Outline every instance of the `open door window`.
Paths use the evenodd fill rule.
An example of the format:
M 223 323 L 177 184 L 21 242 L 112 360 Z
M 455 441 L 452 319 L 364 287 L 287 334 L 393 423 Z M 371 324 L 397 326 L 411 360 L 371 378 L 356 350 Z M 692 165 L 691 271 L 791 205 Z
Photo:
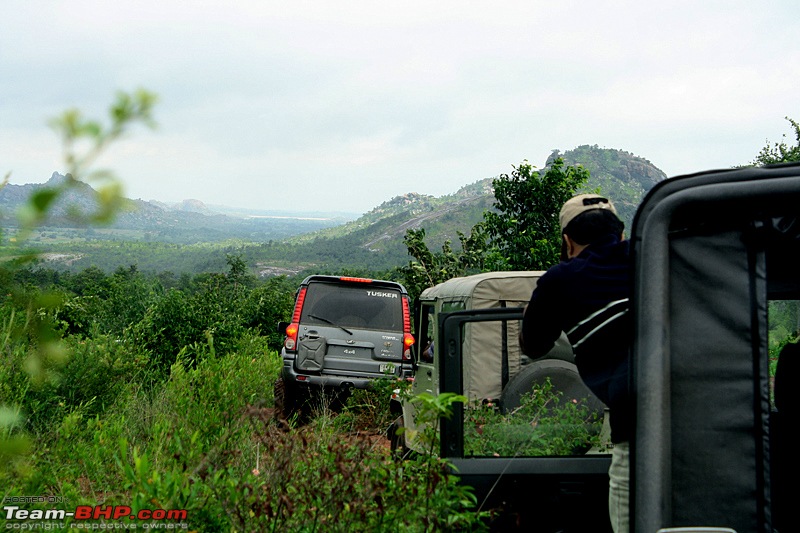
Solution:
M 588 410 L 584 413 L 576 397 L 563 400 L 569 405 L 552 403 L 557 391 L 553 389 L 548 405 L 522 405 L 516 413 L 499 411 L 490 403 L 475 405 L 453 404 L 453 415 L 440 421 L 440 455 L 451 462 L 463 482 L 473 487 L 481 508 L 503 508 L 506 516 L 516 517 L 515 529 L 543 531 L 611 531 L 608 521 L 608 472 L 610 457 L 605 450 L 591 454 L 587 444 L 602 428 Z M 516 323 L 522 319 L 522 308 L 492 308 L 451 312 L 440 316 L 437 353 L 441 393 L 464 394 L 465 384 L 464 360 L 466 332 L 475 327 L 494 327 L 500 330 L 503 323 Z M 558 373 L 552 369 L 571 366 L 564 360 L 554 360 L 555 367 L 547 369 L 558 379 Z M 575 414 L 565 418 L 547 412 L 560 410 Z M 576 381 L 570 376 L 565 383 L 575 385 Z M 533 395 L 549 392 L 532 390 Z M 573 435 L 571 441 L 565 434 Z

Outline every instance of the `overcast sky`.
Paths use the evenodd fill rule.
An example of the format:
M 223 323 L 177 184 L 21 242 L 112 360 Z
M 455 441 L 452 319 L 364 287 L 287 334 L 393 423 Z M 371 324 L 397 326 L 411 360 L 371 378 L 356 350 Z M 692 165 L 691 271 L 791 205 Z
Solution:
M 507 172 L 524 159 L 541 168 L 552 149 L 568 150 L 585 143 L 625 150 L 646 158 L 670 176 L 749 163 L 767 142 L 792 133 L 785 116 L 800 120 L 800 5 L 796 0 L 774 1 L 514 1 L 510 2 L 432 1 L 409 2 L 345 1 L 78 1 L 3 0 L 0 4 L 0 176 L 10 171 L 12 183 L 40 183 L 63 168 L 58 137 L 47 126 L 48 119 L 73 106 L 90 118 L 103 118 L 115 92 L 143 87 L 159 95 L 156 131 L 138 127 L 105 154 L 99 166 L 113 169 L 124 184 L 126 197 L 174 201 L 190 198 L 212 204 L 267 209 L 366 211 L 395 196 L 410 192 L 441 196 L 474 181 Z

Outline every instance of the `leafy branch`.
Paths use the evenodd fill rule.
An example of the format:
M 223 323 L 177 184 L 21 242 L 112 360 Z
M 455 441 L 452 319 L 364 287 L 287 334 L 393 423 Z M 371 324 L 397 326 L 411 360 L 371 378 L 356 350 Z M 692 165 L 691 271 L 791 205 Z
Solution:
M 763 165 L 776 164 L 785 162 L 800 161 L 800 123 L 788 117 L 784 118 L 789 121 L 793 129 L 797 144 L 794 146 L 787 145 L 784 140 L 778 143 L 768 144 L 762 148 L 753 163 L 756 165 Z M 784 133 L 783 137 L 785 140 L 786 136 Z
M 151 128 L 157 126 L 151 114 L 157 99 L 155 94 L 140 88 L 132 93 L 119 92 L 109 109 L 109 123 L 106 127 L 99 121 L 84 118 L 80 110 L 73 108 L 50 120 L 49 124 L 61 138 L 63 149 L 63 158 L 66 165 L 66 180 L 57 184 L 43 187 L 35 192 L 20 213 L 21 224 L 26 233 L 44 221 L 58 198 L 80 181 L 89 180 L 104 180 L 104 184 L 97 188 L 97 210 L 87 217 L 79 213 L 77 218 L 85 218 L 94 223 L 108 222 L 119 209 L 122 201 L 122 185 L 109 169 L 91 170 L 98 158 L 115 141 L 119 140 L 134 123 L 141 123 Z
M 109 110 L 110 126 L 104 127 L 100 122 L 84 119 L 79 109 L 71 109 L 50 121 L 50 126 L 60 134 L 64 148 L 64 158 L 68 171 L 66 180 L 42 187 L 33 193 L 19 214 L 21 229 L 15 242 L 22 243 L 34 228 L 45 220 L 58 198 L 84 178 L 104 178 L 108 183 L 97 191 L 97 211 L 87 218 L 92 223 L 105 222 L 113 216 L 122 202 L 122 187 L 110 170 L 90 170 L 97 159 L 112 143 L 122 137 L 131 125 L 140 122 L 153 128 L 152 109 L 156 102 L 156 95 L 140 88 L 132 94 L 119 92 Z M 29 294 L 12 283 L 3 287 L 11 302 L 22 311 L 18 315 L 13 308 L 7 322 L 0 324 L 3 342 L 0 346 L 0 355 L 18 354 L 24 361 L 22 368 L 33 388 L 41 387 L 44 383 L 57 381 L 58 373 L 56 369 L 67 361 L 70 355 L 61 337 L 61 333 L 53 312 L 61 300 L 57 294 L 48 292 Z M 13 402 L 9 405 L 0 405 L 0 470 L 16 468 L 16 463 L 10 459 L 24 456 L 31 442 L 19 429 L 24 416 Z M 1 278 L 7 278 L 14 266 L 0 265 Z M 77 145 L 85 146 L 84 140 L 88 142 L 88 148 L 81 153 Z M 8 183 L 10 172 L 0 184 L 0 189 Z M 28 255 L 23 257 L 23 262 L 36 256 Z

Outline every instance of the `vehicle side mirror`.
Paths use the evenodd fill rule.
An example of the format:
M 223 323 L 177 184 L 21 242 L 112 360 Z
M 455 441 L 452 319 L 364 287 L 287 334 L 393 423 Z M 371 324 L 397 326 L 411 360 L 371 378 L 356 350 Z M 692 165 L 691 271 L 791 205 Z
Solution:
M 289 323 L 284 321 L 279 321 L 277 327 L 277 332 L 280 334 L 285 335 L 286 333 L 286 328 L 288 327 Z

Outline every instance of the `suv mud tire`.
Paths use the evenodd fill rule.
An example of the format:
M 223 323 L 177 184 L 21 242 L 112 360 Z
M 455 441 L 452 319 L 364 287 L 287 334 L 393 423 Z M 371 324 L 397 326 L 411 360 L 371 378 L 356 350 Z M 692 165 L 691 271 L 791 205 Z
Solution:
M 387 432 L 387 435 L 390 441 L 390 446 L 391 454 L 394 459 L 402 461 L 402 460 L 413 459 L 417 456 L 417 452 L 406 446 L 404 431 L 404 421 L 403 416 L 399 416 L 390 426 Z
M 582 380 L 575 365 L 559 359 L 536 360 L 529 364 L 509 382 L 502 392 L 501 397 L 501 406 L 503 411 L 507 412 L 519 406 L 522 395 L 528 392 L 536 385 L 543 385 L 549 378 L 555 390 L 562 392 L 564 400 L 568 401 L 574 399 L 579 400 L 588 399 L 589 408 L 598 415 L 602 417 L 605 406 L 586 386 Z
M 281 419 L 288 420 L 298 411 L 298 400 L 295 388 L 289 385 L 280 377 L 274 384 L 274 404 L 276 416 Z

